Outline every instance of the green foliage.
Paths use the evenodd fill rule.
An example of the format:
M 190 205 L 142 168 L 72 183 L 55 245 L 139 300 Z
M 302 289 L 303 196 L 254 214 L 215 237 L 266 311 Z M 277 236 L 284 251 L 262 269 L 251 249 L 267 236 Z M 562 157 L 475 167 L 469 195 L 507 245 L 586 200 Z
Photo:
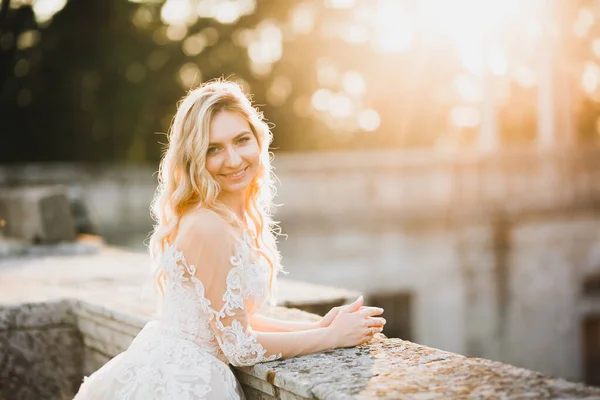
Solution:
M 434 146 L 441 136 L 451 133 L 457 143 L 471 143 L 477 128 L 452 129 L 449 125 L 449 111 L 459 101 L 453 87 L 454 78 L 464 70 L 456 54 L 438 37 L 427 31 L 415 33 L 409 48 L 400 52 L 385 53 L 374 51 L 372 43 L 348 40 L 341 34 L 332 33 L 334 28 L 345 29 L 360 16 L 351 9 L 327 8 L 321 0 L 285 1 L 258 0 L 255 11 L 231 23 L 220 23 L 214 18 L 198 18 L 185 28 L 172 29 L 160 18 L 164 1 L 71 0 L 47 22 L 38 24 L 30 6 L 23 5 L 7 8 L 8 1 L 4 0 L 0 34 L 0 116 L 3 144 L 0 148 L 0 161 L 156 161 L 177 102 L 185 93 L 190 84 L 223 76 L 242 82 L 275 128 L 275 149 L 289 151 Z M 507 101 L 499 106 L 503 140 L 508 143 L 531 143 L 536 129 L 536 90 L 520 88 L 508 81 L 518 101 Z M 257 73 L 243 37 L 259 34 L 259 27 L 266 21 L 280 27 L 282 34 L 282 51 L 265 74 Z M 330 94 L 343 96 L 339 103 L 349 109 L 331 113 L 317 111 L 311 103 L 314 93 L 324 86 Z M 350 71 L 364 78 L 365 92 L 349 93 L 343 91 L 342 75 Z M 302 7 L 310 12 L 313 26 L 300 33 L 293 31 L 292 15 Z M 368 130 L 359 126 L 360 112 L 372 109 L 381 121 Z M 591 111 L 580 118 L 584 128 L 594 127 L 596 113 Z M 357 7 L 369 8 L 374 2 L 370 0 L 357 0 Z M 327 68 L 335 75 L 330 83 L 323 83 Z M 379 28 L 375 22 L 368 28 L 374 31 Z

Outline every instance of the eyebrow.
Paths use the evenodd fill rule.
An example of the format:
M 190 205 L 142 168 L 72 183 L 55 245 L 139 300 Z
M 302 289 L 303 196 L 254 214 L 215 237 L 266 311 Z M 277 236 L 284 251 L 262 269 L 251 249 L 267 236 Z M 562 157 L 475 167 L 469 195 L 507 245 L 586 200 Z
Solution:
M 233 140 L 234 141 L 238 139 L 247 134 L 251 134 L 253 132 L 247 131 L 243 131 L 234 137 Z M 210 142 L 212 143 L 209 143 L 209 147 L 212 147 L 220 145 L 221 143 L 216 142 L 214 143 Z

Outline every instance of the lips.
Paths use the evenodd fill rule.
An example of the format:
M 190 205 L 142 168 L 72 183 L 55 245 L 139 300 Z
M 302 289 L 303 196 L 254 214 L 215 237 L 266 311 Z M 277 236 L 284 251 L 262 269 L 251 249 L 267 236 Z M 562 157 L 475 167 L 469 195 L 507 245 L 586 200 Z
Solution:
M 246 170 L 247 170 L 248 166 L 246 166 L 246 167 L 236 172 L 229 174 L 220 174 L 225 177 L 232 179 L 242 177 Z

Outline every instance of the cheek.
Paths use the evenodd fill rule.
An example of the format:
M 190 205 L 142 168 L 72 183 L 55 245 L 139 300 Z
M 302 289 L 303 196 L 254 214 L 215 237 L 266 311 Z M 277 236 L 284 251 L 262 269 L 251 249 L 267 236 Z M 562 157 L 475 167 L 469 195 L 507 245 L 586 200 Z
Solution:
M 243 150 L 243 156 L 246 160 L 255 164 L 257 164 L 260 158 L 260 149 L 258 144 L 255 140 L 253 142 L 247 145 Z
M 217 156 L 211 156 L 213 157 L 208 157 L 206 160 L 206 169 L 215 179 L 220 169 L 220 164 L 219 157 Z

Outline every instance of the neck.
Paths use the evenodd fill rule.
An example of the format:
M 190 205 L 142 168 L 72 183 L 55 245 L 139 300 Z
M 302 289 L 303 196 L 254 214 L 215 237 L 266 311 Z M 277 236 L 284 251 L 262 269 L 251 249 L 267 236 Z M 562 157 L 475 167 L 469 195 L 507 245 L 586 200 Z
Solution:
M 224 192 L 219 196 L 219 200 L 231 209 L 241 221 L 245 221 L 245 209 L 246 191 L 239 193 L 232 193 Z

